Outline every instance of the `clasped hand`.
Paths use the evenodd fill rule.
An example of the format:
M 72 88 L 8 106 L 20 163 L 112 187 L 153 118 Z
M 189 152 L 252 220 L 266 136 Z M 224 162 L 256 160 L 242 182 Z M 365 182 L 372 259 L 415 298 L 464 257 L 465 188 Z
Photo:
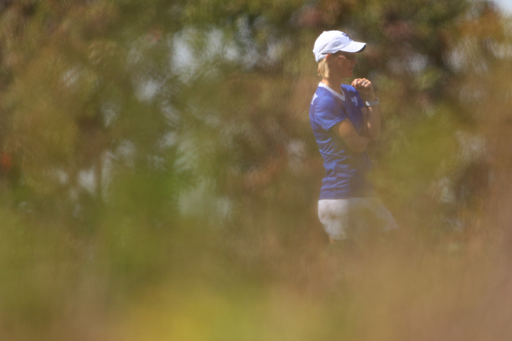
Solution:
M 364 101 L 371 101 L 376 99 L 371 81 L 365 78 L 358 78 L 354 79 L 351 85 L 359 92 L 361 96 Z

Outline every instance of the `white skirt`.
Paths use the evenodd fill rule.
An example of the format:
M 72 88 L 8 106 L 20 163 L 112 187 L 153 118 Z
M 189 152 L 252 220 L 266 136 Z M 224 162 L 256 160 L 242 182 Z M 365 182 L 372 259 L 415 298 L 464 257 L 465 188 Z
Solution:
M 387 231 L 399 228 L 391 214 L 378 198 L 374 197 L 364 197 L 362 198 L 334 199 L 323 199 L 318 201 L 318 212 L 319 218 L 327 234 L 334 240 L 341 240 L 376 230 L 381 231 Z

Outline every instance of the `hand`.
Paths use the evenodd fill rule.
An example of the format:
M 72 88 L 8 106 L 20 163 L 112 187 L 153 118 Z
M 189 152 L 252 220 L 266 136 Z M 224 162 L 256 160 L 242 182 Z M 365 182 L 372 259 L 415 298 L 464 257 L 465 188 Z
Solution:
M 359 92 L 361 96 L 364 101 L 371 101 L 376 99 L 373 88 L 372 83 L 372 82 L 365 78 L 356 78 L 358 79 L 354 79 L 351 85 Z

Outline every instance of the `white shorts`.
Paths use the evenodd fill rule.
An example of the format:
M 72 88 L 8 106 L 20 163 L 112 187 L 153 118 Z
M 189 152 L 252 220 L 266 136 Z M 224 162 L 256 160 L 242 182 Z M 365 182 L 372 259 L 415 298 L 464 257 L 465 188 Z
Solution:
M 399 228 L 392 215 L 382 203 L 375 197 L 364 197 L 362 198 L 334 199 L 323 199 L 318 201 L 318 212 L 319 218 L 325 230 L 330 237 L 335 240 L 341 240 L 358 235 L 367 233 L 374 230 L 387 231 Z

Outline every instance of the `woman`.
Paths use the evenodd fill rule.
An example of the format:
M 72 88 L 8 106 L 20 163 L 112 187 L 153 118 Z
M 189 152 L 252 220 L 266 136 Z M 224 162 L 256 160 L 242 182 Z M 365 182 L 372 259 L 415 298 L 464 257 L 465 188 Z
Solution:
M 380 134 L 380 115 L 379 102 L 374 92 L 372 82 L 365 78 L 354 79 L 350 85 L 342 84 L 343 79 L 351 77 L 356 63 L 356 55 L 365 49 L 366 43 L 353 41 L 349 36 L 340 31 L 325 31 L 317 38 L 313 50 L 318 67 L 318 72 L 322 79 L 317 89 L 310 106 L 310 122 L 322 156 L 324 160 L 325 173 L 319 199 L 318 210 L 320 220 L 330 238 L 331 243 L 368 232 L 377 228 L 387 231 L 398 227 L 391 214 L 374 195 L 372 186 L 367 177 L 367 173 L 372 167 L 366 151 L 369 142 L 378 138 Z

